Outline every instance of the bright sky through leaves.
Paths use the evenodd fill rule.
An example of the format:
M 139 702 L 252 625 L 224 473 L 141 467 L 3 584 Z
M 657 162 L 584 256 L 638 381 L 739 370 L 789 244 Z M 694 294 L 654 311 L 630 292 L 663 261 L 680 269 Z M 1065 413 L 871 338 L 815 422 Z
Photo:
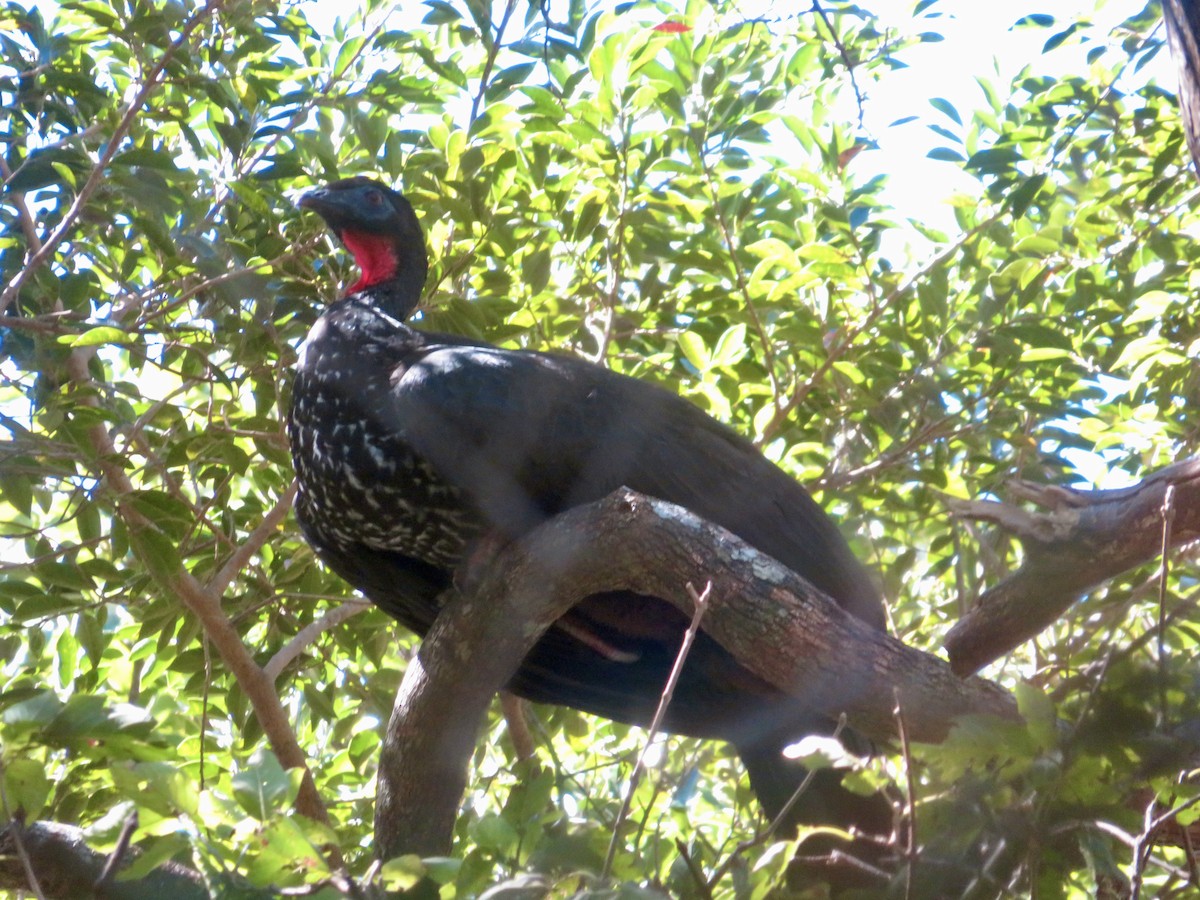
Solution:
M 922 11 L 929 30 L 944 38 L 904 50 L 902 57 L 908 67 L 893 70 L 877 81 L 859 85 L 865 95 L 862 136 L 877 143 L 877 148 L 856 158 L 860 173 L 883 174 L 889 178 L 883 195 L 899 212 L 950 233 L 957 230 L 949 200 L 955 193 L 978 195 L 979 182 L 967 173 L 928 157 L 929 152 L 947 143 L 927 126 L 954 127 L 958 124 L 936 107 L 949 105 L 965 120 L 985 100 L 977 79 L 988 81 L 999 91 L 1026 66 L 1054 75 L 1087 70 L 1086 53 L 1096 45 L 1070 37 L 1046 54 L 1042 51 L 1048 39 L 1082 16 L 1103 34 L 1144 7 L 1144 0 L 1058 0 L 1050 5 L 1035 3 L 980 3 L 975 0 L 940 0 Z M 810 2 L 747 1 L 738 5 L 741 19 L 761 19 L 766 26 L 791 17 L 812 15 Z M 905 33 L 913 32 L 912 3 L 891 2 L 878 7 L 881 26 Z M 351 7 L 342 0 L 308 0 L 310 21 L 331 30 L 335 19 L 346 16 Z M 429 9 L 422 2 L 400 6 L 389 14 L 389 22 L 407 28 L 417 27 Z M 1134 77 L 1139 81 L 1154 77 L 1174 90 L 1168 56 L 1164 53 Z M 1059 27 L 1013 27 L 1025 16 L 1053 16 Z M 712 22 L 689 23 L 683 12 L 663 18 L 671 27 L 720 27 Z M 851 91 L 838 113 L 851 122 L 859 117 Z

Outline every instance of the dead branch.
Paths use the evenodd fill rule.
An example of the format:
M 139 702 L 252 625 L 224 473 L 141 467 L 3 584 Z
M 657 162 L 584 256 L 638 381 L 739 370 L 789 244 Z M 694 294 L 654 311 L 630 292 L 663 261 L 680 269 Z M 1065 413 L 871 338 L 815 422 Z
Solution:
M 286 668 L 323 634 L 339 626 L 347 620 L 372 608 L 372 605 L 364 601 L 349 600 L 341 603 L 321 617 L 304 627 L 273 655 L 263 667 L 263 671 L 272 682 L 276 681 Z

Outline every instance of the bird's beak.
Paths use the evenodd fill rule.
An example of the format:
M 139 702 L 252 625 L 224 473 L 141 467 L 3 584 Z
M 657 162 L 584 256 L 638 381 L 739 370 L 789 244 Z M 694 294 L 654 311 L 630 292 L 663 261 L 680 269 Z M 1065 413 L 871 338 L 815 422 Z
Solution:
M 308 191 L 301 195 L 297 201 L 297 206 L 301 209 L 314 211 L 322 218 L 327 226 L 340 236 L 342 229 L 352 224 L 358 211 L 354 206 L 352 198 L 348 196 L 346 191 L 331 191 L 326 186 Z
M 304 193 L 297 199 L 296 204 L 298 208 L 305 209 L 312 209 L 319 212 L 328 206 L 328 190 L 324 188 L 317 188 Z

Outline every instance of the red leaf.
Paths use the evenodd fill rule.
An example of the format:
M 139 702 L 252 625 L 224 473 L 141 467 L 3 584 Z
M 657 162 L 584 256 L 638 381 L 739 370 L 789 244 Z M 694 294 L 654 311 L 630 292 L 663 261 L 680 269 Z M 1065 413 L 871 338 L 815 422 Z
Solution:
M 838 168 L 843 169 L 864 149 L 869 145 L 861 141 L 838 153 Z
M 657 32 L 676 34 L 689 32 L 691 27 L 682 22 L 672 21 L 665 21 L 653 26 L 653 30 Z

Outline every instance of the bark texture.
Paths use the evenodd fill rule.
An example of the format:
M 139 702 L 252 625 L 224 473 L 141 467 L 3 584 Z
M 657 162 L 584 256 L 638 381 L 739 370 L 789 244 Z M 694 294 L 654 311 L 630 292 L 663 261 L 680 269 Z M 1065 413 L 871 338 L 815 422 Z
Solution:
M 1185 135 L 1195 171 L 1200 177 L 1200 5 L 1193 0 L 1163 0 L 1162 4 L 1170 51 L 1178 72 L 1180 81 L 1179 102 Z
M 1018 718 L 1012 696 L 987 680 L 956 677 L 945 662 L 864 625 L 795 574 L 725 531 L 674 505 L 623 490 L 596 503 L 572 509 L 460 574 L 458 594 L 449 597 L 401 686 L 381 756 L 375 842 L 381 859 L 408 852 L 442 855 L 450 850 L 452 826 L 466 781 L 468 763 L 490 697 L 510 679 L 525 655 L 551 623 L 584 597 L 620 589 L 664 598 L 691 616 L 690 582 L 697 590 L 712 582 L 703 628 L 747 668 L 821 714 L 835 718 L 844 713 L 853 729 L 883 742 L 897 735 L 896 697 L 902 705 L 909 739 L 935 742 L 944 738 L 956 717 L 973 713 Z
M 107 900 L 161 900 L 164 896 L 177 900 L 208 900 L 209 894 L 199 873 L 170 862 L 158 867 L 144 878 L 128 881 L 109 878 L 97 890 L 97 883 L 106 867 L 107 857 L 87 846 L 81 828 L 50 822 L 33 823 L 26 828 L 12 821 L 0 830 L 0 890 L 33 891 L 25 866 L 26 860 L 37 878 L 37 886 L 45 900 L 84 900 L 95 897 Z M 137 855 L 133 852 L 125 865 Z

